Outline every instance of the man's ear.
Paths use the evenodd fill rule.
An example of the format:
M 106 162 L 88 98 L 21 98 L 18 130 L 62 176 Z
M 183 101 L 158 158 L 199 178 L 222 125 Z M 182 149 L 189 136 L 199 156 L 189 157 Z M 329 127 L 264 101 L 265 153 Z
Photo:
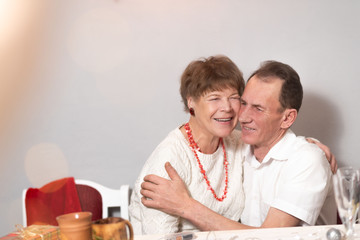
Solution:
M 286 129 L 290 128 L 295 121 L 297 117 L 297 110 L 295 109 L 286 109 L 284 112 L 283 117 L 283 121 L 281 125 L 282 128 Z

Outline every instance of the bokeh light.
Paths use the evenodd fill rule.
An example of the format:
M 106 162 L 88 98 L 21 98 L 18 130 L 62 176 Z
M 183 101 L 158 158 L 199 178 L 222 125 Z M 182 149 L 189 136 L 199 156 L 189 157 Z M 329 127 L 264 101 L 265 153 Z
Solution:
M 39 143 L 39 144 L 32 146 L 28 151 L 26 155 L 24 164 L 27 177 L 34 187 L 40 187 L 49 182 L 61 178 L 69 176 L 69 168 L 67 160 L 64 154 L 59 146 L 55 144 L 51 143 Z

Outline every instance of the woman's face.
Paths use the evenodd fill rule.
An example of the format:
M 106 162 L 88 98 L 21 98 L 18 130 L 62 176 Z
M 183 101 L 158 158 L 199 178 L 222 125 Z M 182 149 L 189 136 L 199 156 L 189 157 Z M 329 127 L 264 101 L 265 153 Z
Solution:
M 218 137 L 224 137 L 229 136 L 238 123 L 238 115 L 240 108 L 240 97 L 237 90 L 232 88 L 228 88 L 220 91 L 215 91 L 209 92 L 205 94 L 195 101 L 191 96 L 188 100 L 188 104 L 189 108 L 193 108 L 196 116 L 192 118 L 195 122 L 197 130 L 202 132 L 204 134 L 210 135 Z

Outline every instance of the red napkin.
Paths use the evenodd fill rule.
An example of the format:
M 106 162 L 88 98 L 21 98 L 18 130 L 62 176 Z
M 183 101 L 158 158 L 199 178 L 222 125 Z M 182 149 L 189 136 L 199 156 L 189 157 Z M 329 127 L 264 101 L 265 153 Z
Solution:
M 25 203 L 26 207 L 27 223 L 28 226 L 33 224 L 42 225 L 52 225 L 57 226 L 58 224 L 56 220 L 56 217 L 63 214 L 74 212 L 78 212 L 82 211 L 78 194 L 76 189 L 75 182 L 73 177 L 68 177 L 51 182 L 38 189 L 36 188 L 29 188 L 26 193 Z

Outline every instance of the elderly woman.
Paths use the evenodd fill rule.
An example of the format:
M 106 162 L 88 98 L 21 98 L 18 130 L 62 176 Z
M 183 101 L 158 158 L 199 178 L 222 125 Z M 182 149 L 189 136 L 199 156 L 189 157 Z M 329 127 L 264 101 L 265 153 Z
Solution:
M 224 56 L 215 56 L 191 62 L 182 74 L 180 91 L 186 112 L 190 113 L 189 121 L 173 130 L 157 147 L 146 162 L 135 184 L 130 206 L 130 219 L 136 234 L 143 234 L 166 233 L 197 230 L 195 226 L 181 218 L 167 214 L 157 210 L 145 207 L 141 202 L 140 186 L 145 175 L 154 174 L 168 178 L 164 166 L 165 162 L 170 161 L 185 183 L 192 197 L 209 208 L 226 217 L 237 221 L 240 217 L 244 203 L 242 184 L 242 172 L 240 131 L 234 130 L 238 122 L 238 115 L 240 107 L 240 97 L 244 89 L 245 84 L 241 72 L 231 60 Z

